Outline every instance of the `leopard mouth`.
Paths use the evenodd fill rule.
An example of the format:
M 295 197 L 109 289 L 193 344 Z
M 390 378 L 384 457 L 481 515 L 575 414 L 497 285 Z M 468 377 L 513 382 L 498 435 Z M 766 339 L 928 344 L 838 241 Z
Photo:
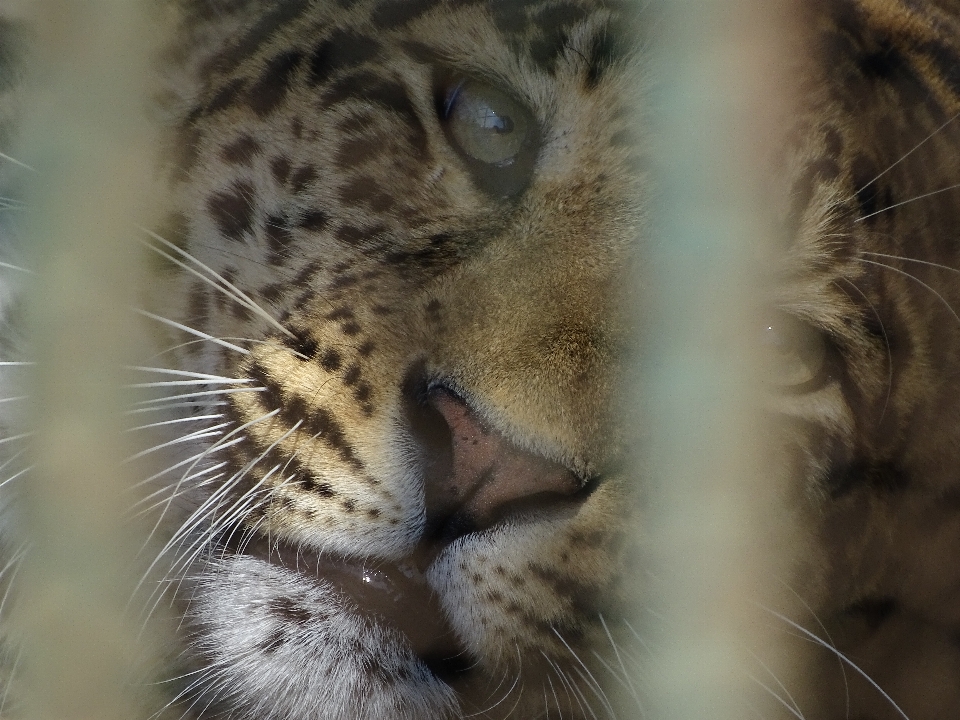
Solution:
M 334 589 L 353 609 L 357 615 L 376 625 L 393 629 L 405 638 L 412 652 L 440 680 L 448 682 L 466 673 L 475 663 L 461 643 L 450 625 L 435 593 L 426 580 L 421 559 L 412 557 L 399 562 L 346 558 L 259 536 L 245 538 L 242 547 L 235 548 L 238 553 L 296 573 L 313 583 Z

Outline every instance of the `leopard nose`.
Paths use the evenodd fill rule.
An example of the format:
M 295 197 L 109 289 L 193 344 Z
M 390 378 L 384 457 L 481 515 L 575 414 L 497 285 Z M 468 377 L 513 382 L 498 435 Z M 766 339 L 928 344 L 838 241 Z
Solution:
M 433 456 L 429 462 L 425 486 L 428 537 L 446 543 L 462 535 L 489 527 L 508 515 L 535 511 L 575 503 L 585 484 L 568 469 L 558 463 L 522 449 L 483 422 L 463 399 L 447 388 L 437 387 L 427 391 L 424 404 L 426 413 L 433 416 Z

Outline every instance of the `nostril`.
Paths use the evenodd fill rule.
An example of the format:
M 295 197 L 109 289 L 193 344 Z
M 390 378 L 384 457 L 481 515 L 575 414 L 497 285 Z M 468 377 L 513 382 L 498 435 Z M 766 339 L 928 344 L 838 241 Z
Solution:
M 425 501 L 429 539 L 446 543 L 462 535 L 489 527 L 508 514 L 523 511 L 535 511 L 560 504 L 565 505 L 577 499 L 584 485 L 570 470 L 558 463 L 518 448 L 494 429 L 487 426 L 461 397 L 444 386 L 422 387 L 408 396 L 412 401 L 408 415 L 411 429 L 421 445 L 423 456 Z

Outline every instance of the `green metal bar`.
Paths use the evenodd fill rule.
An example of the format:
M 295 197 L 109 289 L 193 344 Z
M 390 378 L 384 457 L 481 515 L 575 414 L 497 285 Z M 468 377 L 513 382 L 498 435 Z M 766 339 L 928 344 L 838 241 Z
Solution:
M 639 373 L 650 440 L 650 473 L 642 525 L 651 543 L 652 608 L 658 609 L 658 620 L 640 624 L 661 640 L 658 653 L 641 682 L 650 694 L 649 718 L 660 720 L 743 720 L 772 700 L 748 675 L 757 671 L 751 652 L 770 661 L 777 651 L 761 609 L 785 538 L 771 518 L 778 518 L 777 469 L 764 467 L 760 404 L 759 311 L 762 301 L 759 282 L 764 246 L 773 233 L 757 197 L 762 159 L 776 141 L 776 121 L 786 105 L 786 78 L 778 76 L 789 3 L 772 0 L 762 3 L 739 0 L 671 0 L 658 4 L 663 13 L 654 55 L 653 138 L 657 160 L 654 234 L 642 280 L 652 306 L 643 310 L 647 319 L 644 359 Z

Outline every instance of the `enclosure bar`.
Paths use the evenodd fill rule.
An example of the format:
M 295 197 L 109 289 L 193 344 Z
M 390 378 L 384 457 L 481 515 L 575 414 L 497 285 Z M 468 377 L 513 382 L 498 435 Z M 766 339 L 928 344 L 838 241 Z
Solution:
M 24 487 L 24 515 L 30 547 L 18 581 L 17 619 L 24 641 L 20 665 L 29 717 L 55 720 L 134 720 L 145 715 L 133 685 L 139 666 L 133 628 L 126 623 L 124 613 L 133 585 L 130 575 L 137 543 L 123 524 L 131 499 L 121 462 L 128 451 L 121 442 L 120 368 L 130 359 L 131 311 L 140 272 L 132 234 L 135 224 L 147 222 L 156 143 L 146 119 L 146 66 L 157 27 L 149 28 L 142 3 L 135 0 L 39 0 L 23 5 L 32 34 L 21 159 L 31 167 L 27 199 L 30 210 L 25 226 L 29 262 L 38 279 L 28 290 L 26 337 L 37 363 L 30 377 L 32 424 L 36 432 L 28 445 L 34 466 Z
M 646 720 L 739 720 L 764 714 L 771 699 L 749 676 L 760 673 L 753 654 L 779 668 L 769 622 L 759 607 L 772 584 L 785 538 L 779 535 L 777 469 L 764 466 L 765 449 L 759 408 L 763 360 L 758 355 L 762 298 L 759 279 L 765 244 L 772 239 L 771 224 L 756 190 L 763 185 L 762 164 L 776 142 L 778 125 L 789 100 L 783 93 L 790 81 L 779 70 L 788 43 L 790 3 L 785 0 L 665 0 L 647 7 L 658 10 L 652 71 L 656 86 L 650 98 L 654 123 L 642 131 L 653 137 L 656 194 L 649 199 L 655 227 L 641 276 L 651 306 L 641 309 L 648 321 L 640 372 L 651 475 L 644 480 L 645 510 L 640 526 L 651 547 L 651 600 L 639 625 L 655 650 L 639 683 L 650 692 Z

